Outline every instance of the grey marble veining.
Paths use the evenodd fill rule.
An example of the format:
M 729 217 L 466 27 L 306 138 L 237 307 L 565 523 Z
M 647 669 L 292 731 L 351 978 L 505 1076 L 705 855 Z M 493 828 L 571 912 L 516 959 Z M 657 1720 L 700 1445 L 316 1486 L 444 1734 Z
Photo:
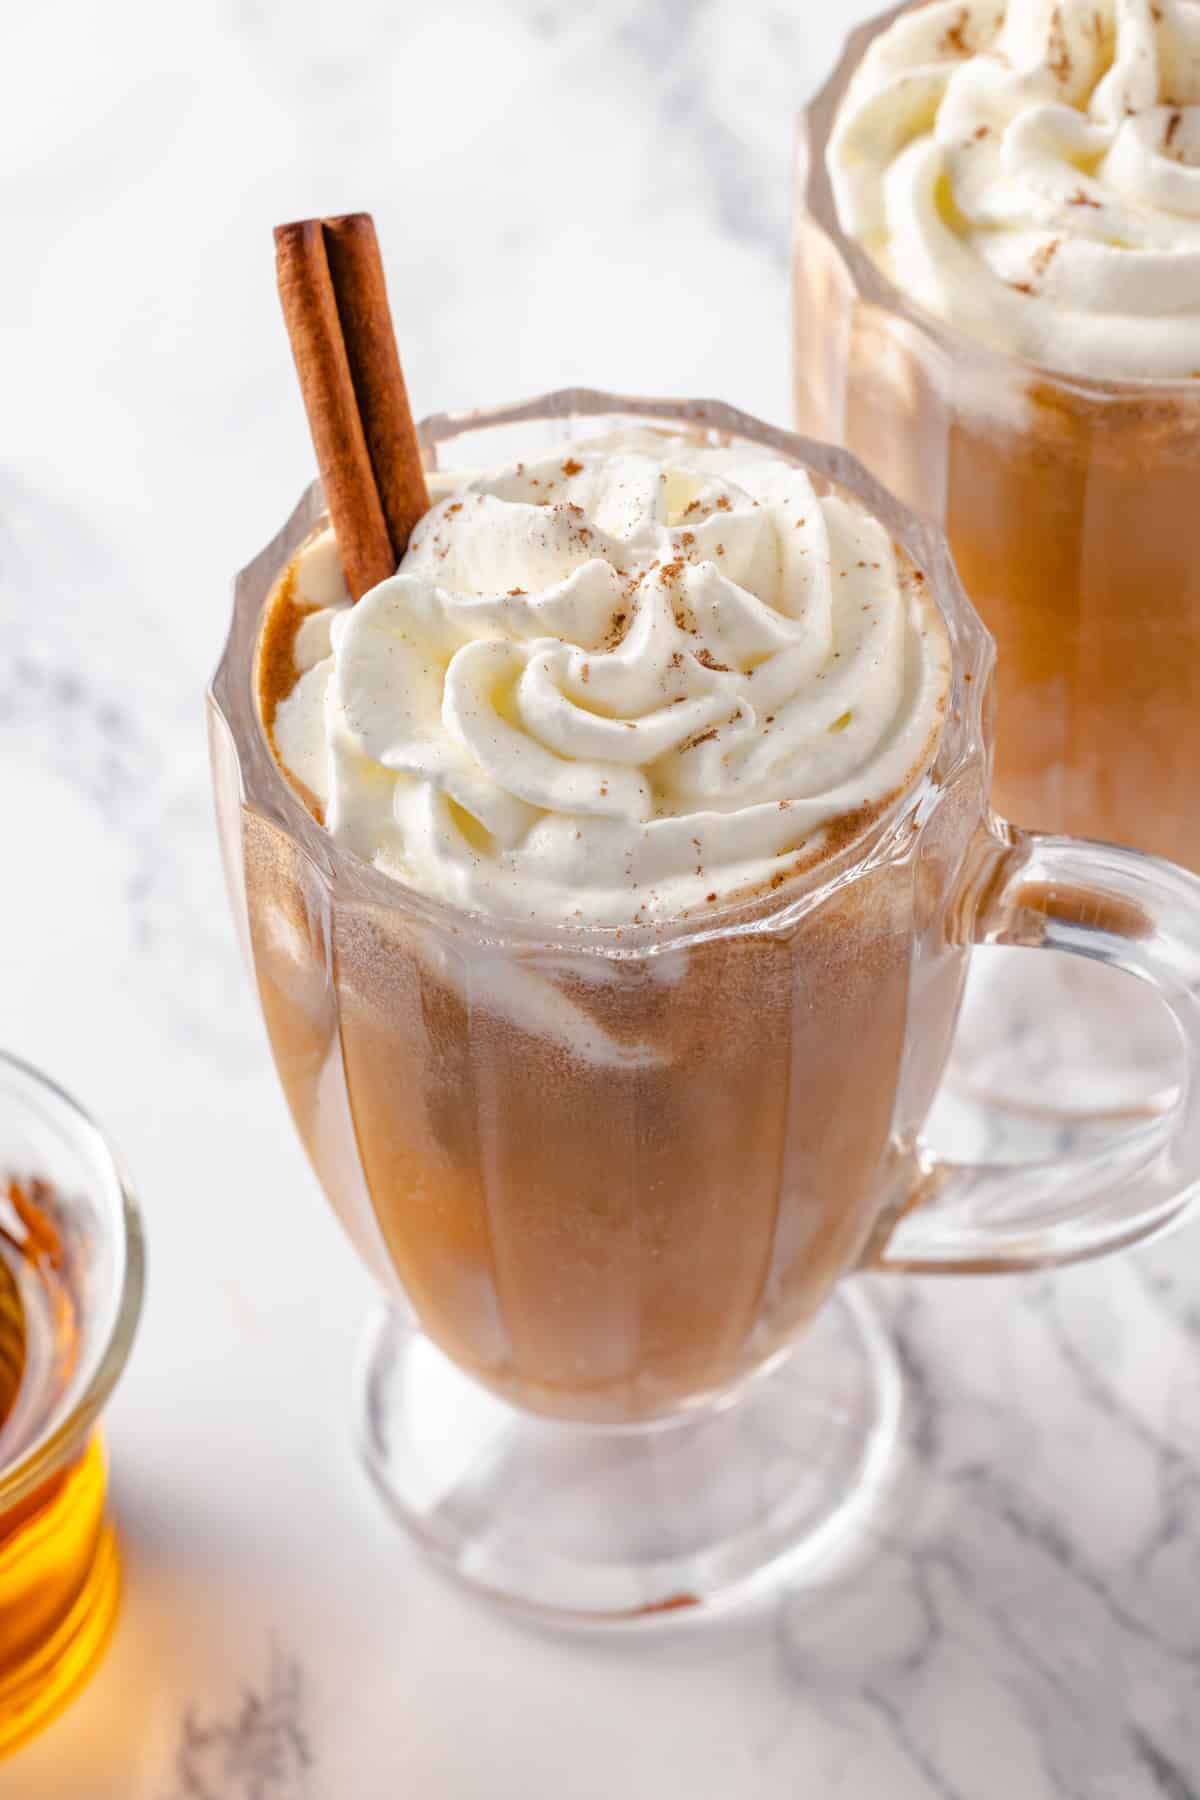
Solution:
M 210 812 L 201 698 L 225 628 L 231 572 L 271 535 L 310 473 L 310 456 L 272 287 L 270 225 L 288 216 L 368 205 L 378 216 L 410 387 L 421 411 L 584 382 L 715 395 L 787 419 L 786 253 L 792 114 L 866 7 L 711 0 L 316 5 L 207 0 L 183 13 L 139 0 L 105 10 L 63 0 L 0 25 L 11 88 L 0 124 L 0 195 L 21 278 L 0 283 L 0 333 L 8 349 L 0 462 L 0 755 L 10 848 L 2 905 L 4 1040 L 57 1074 L 107 1122 L 124 1150 L 149 1217 L 152 1282 L 140 1344 L 111 1412 L 114 1491 L 127 1551 L 126 1609 L 105 1668 L 66 1716 L 0 1772 L 1 1800 L 460 1800 L 538 1795 L 867 1800 L 1191 1800 L 1200 1794 L 1200 1285 L 1197 1226 L 1118 1260 L 1027 1280 L 872 1280 L 907 1380 L 902 1452 L 887 1502 L 851 1565 L 715 1628 L 604 1644 L 522 1632 L 443 1585 L 390 1530 L 352 1460 L 346 1440 L 346 1373 L 369 1292 L 294 1144 L 227 916 Z

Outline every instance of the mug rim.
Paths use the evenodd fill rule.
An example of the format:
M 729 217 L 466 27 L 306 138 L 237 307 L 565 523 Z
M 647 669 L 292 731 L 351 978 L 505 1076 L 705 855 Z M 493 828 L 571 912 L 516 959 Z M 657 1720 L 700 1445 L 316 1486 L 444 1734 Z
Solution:
M 145 1287 L 145 1236 L 140 1207 L 109 1137 L 92 1117 L 60 1084 L 23 1058 L 0 1047 L 0 1068 L 15 1074 L 50 1100 L 57 1124 L 88 1147 L 105 1165 L 120 1201 L 108 1220 L 109 1240 L 118 1257 L 118 1286 L 111 1324 L 96 1353 L 82 1392 L 60 1417 L 57 1412 L 29 1446 L 19 1452 L 10 1464 L 0 1463 L 0 1510 L 21 1502 L 61 1470 L 97 1420 L 125 1368 L 141 1316 Z
M 796 156 L 793 191 L 794 204 L 822 233 L 838 256 L 842 271 L 860 302 L 901 318 L 909 328 L 923 335 L 941 354 L 961 362 L 972 358 L 980 367 L 997 373 L 1016 372 L 1029 379 L 1096 402 L 1158 398 L 1176 402 L 1185 396 L 1196 400 L 1200 386 L 1194 376 L 1160 377 L 1096 377 L 1044 363 L 988 343 L 935 314 L 894 284 L 856 240 L 842 231 L 829 175 L 826 155 L 843 96 L 869 46 L 901 16 L 926 4 L 930 0 L 899 0 L 849 31 L 829 75 L 799 110 L 796 119 Z
M 436 470 L 441 447 L 468 433 L 527 423 L 614 417 L 699 429 L 767 447 L 847 492 L 886 527 L 925 577 L 946 629 L 952 668 L 945 718 L 930 760 L 909 784 L 890 798 L 862 835 L 788 880 L 778 896 L 733 897 L 708 912 L 639 926 L 531 922 L 475 912 L 422 891 L 380 871 L 336 840 L 313 817 L 279 767 L 259 713 L 253 680 L 261 623 L 273 587 L 300 545 L 327 519 L 320 481 L 311 482 L 277 536 L 235 577 L 232 616 L 223 651 L 208 690 L 211 731 L 225 730 L 236 757 L 241 804 L 282 832 L 344 900 L 410 913 L 443 934 L 492 945 L 629 959 L 734 936 L 786 931 L 837 887 L 910 851 L 918 823 L 965 763 L 990 758 L 990 735 L 985 722 L 985 696 L 995 657 L 994 643 L 963 589 L 942 530 L 905 506 L 848 451 L 804 437 L 715 400 L 631 396 L 572 386 L 518 402 L 429 415 L 416 428 L 427 468 Z

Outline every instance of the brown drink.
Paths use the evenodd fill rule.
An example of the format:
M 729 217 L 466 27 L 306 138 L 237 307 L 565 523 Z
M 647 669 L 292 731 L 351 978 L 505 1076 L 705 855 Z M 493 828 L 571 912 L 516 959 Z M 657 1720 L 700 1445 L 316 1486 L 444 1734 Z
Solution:
M 1200 1088 L 1171 1114 L 1091 1150 L 1024 1167 L 940 1163 L 920 1134 L 944 1065 L 971 943 L 1059 948 L 1138 971 L 1163 996 L 1196 1060 L 1197 880 L 1132 852 L 1024 833 L 995 819 L 988 797 L 990 643 L 965 600 L 941 536 L 898 506 L 852 459 L 707 402 L 638 401 L 576 391 L 420 427 L 435 507 L 405 538 L 403 568 L 346 605 L 316 488 L 238 585 L 231 633 L 211 694 L 210 723 L 222 848 L 282 1081 L 314 1169 L 387 1297 L 364 1332 L 355 1381 L 355 1437 L 368 1473 L 394 1514 L 446 1570 L 525 1616 L 624 1622 L 697 1609 L 831 1552 L 870 1507 L 896 1433 L 900 1379 L 852 1269 L 1026 1270 L 1124 1245 L 1180 1216 L 1200 1158 Z
M 649 535 L 631 519 L 661 485 L 646 433 L 615 478 L 586 446 L 508 470 L 444 500 L 418 532 L 402 570 L 417 570 L 374 648 L 382 656 L 428 604 L 427 570 L 469 586 L 450 631 L 457 642 L 470 607 L 490 607 L 491 633 L 534 665 L 548 642 L 527 623 L 525 604 L 557 609 L 561 688 L 583 733 L 616 716 L 613 678 L 632 696 L 617 730 L 670 733 L 670 714 L 699 713 L 693 729 L 600 781 L 637 768 L 653 789 L 646 830 L 580 808 L 541 855 L 553 878 L 521 885 L 526 847 L 555 824 L 535 817 L 510 852 L 459 795 L 440 822 L 457 833 L 453 865 L 414 860 L 332 906 L 308 853 L 269 820 L 246 815 L 243 860 L 253 957 L 276 1062 L 305 1147 L 357 1244 L 392 1292 L 403 1290 L 428 1335 L 461 1366 L 514 1401 L 559 1416 L 623 1421 L 665 1413 L 748 1372 L 801 1328 L 879 1225 L 888 1157 L 913 1136 L 940 1074 L 956 1008 L 965 953 L 946 944 L 944 872 L 962 860 L 975 812 L 948 801 L 922 842 L 927 879 L 914 878 L 905 799 L 936 752 L 948 685 L 945 631 L 920 577 L 879 526 L 770 458 L 723 468 L 732 453 L 682 446 L 662 464 L 672 496 Z M 260 714 L 314 814 L 368 853 L 358 787 L 392 779 L 353 762 L 319 794 L 295 683 L 335 679 L 351 692 L 367 662 L 366 618 L 382 589 L 353 610 L 364 644 L 350 647 L 327 538 L 316 539 L 274 585 L 258 657 Z M 823 627 L 788 610 L 801 599 L 830 605 L 834 633 L 806 679 L 750 718 L 745 694 L 772 691 L 764 645 L 802 662 Z M 507 508 L 550 558 L 540 598 L 519 594 L 505 517 L 460 544 L 454 531 L 471 509 Z M 698 760 L 706 748 L 729 764 L 768 755 L 774 773 L 747 777 L 749 806 Z M 645 698 L 631 701 L 653 651 L 632 636 L 655 610 L 657 629 L 677 631 Z M 827 571 L 776 585 L 776 557 L 815 560 L 829 518 Z M 893 848 L 840 893 L 825 886 L 875 842 Z M 598 873 L 571 857 L 598 818 L 595 859 L 621 853 Z M 677 831 L 679 795 L 709 780 L 716 788 Z M 658 819 L 689 846 L 686 867 L 655 846 Z M 751 851 L 730 850 L 724 832 L 755 811 Z M 301 669 L 327 641 L 330 599 L 338 656 Z M 599 619 L 592 602 L 617 567 L 611 614 Z M 854 722 L 857 679 L 864 751 L 841 751 Z M 877 692 L 881 661 L 896 658 L 894 689 Z M 445 907 L 446 897 L 475 898 L 475 916 Z M 500 725 L 516 717 L 511 693 L 496 700 Z M 579 603 L 564 623 L 564 585 Z M 376 717 L 359 742 L 381 743 Z M 376 838 L 378 868 L 394 851 Z M 759 478 L 762 504 L 741 484 Z
M 1200 868 L 1200 820 L 1191 795 L 1200 751 L 1200 572 L 1192 547 L 1194 501 L 1200 489 L 1200 241 L 1194 208 L 1200 204 L 1200 8 L 1048 5 L 1012 0 L 1008 6 L 904 7 L 858 35 L 805 121 L 795 242 L 795 403 L 800 428 L 845 442 L 895 490 L 946 527 L 964 583 L 999 642 L 996 800 L 1008 812 L 1054 830 L 1120 840 Z M 900 97 L 923 83 L 924 112 Z

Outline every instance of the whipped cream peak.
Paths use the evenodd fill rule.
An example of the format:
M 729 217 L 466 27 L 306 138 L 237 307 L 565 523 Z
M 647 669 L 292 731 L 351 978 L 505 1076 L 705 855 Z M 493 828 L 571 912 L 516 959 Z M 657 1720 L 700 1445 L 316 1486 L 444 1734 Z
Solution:
M 949 681 L 946 631 L 922 581 L 879 523 L 850 500 L 818 492 L 806 471 L 753 448 L 719 448 L 641 430 L 479 476 L 442 477 L 443 494 L 416 528 L 398 573 L 353 605 L 324 605 L 308 616 L 296 645 L 300 679 L 275 711 L 274 738 L 281 761 L 321 800 L 327 827 L 344 844 L 398 880 L 477 912 L 556 923 L 642 924 L 778 885 L 821 851 L 835 822 L 864 817 L 910 785 L 934 753 Z M 297 566 L 298 599 L 307 602 L 304 559 Z M 320 539 L 306 552 L 321 569 Z
M 1200 0 L 934 0 L 905 12 L 872 42 L 850 82 L 828 147 L 828 165 L 840 222 L 909 297 L 982 341 L 1051 367 L 1104 379 L 1176 378 L 1200 374 Z

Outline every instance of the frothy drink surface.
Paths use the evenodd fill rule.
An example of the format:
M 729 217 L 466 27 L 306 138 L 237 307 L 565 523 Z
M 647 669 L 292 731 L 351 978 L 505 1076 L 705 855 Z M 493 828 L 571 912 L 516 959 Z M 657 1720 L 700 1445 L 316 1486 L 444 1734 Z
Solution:
M 734 901 L 762 920 L 788 899 L 788 883 L 864 831 L 914 783 L 935 754 L 949 682 L 946 632 L 921 578 L 875 519 L 778 458 L 641 432 L 474 477 L 446 477 L 396 576 L 348 607 L 328 533 L 312 540 L 276 585 L 258 658 L 261 708 L 278 758 L 334 839 L 397 881 L 397 906 L 333 901 L 295 843 L 264 820 L 247 822 L 245 863 L 259 988 L 285 1090 L 317 1171 L 363 1252 L 393 1289 L 399 1281 L 435 1342 L 497 1390 L 550 1413 L 605 1419 L 648 1417 L 735 1379 L 800 1327 L 859 1253 L 877 1218 L 889 1139 L 920 1120 L 941 1068 L 963 971 L 937 910 L 970 808 L 942 808 L 927 882 L 911 859 L 890 859 L 785 928 L 653 943 L 655 926 L 715 925 Z M 463 909 L 445 927 L 403 905 L 410 890 Z M 514 950 L 495 941 L 509 921 L 545 928 L 549 942 Z M 570 943 L 578 925 L 609 928 L 608 952 Z

